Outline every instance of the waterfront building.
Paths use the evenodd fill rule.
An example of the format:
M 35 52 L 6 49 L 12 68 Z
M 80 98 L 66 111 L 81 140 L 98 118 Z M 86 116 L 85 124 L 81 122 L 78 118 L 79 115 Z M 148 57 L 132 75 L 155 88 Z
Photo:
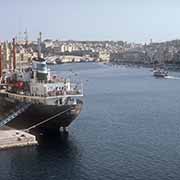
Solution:
M 110 60 L 110 53 L 106 51 L 100 51 L 99 53 L 99 57 L 100 61 L 109 62 Z
M 66 55 L 68 56 L 62 56 L 60 57 L 61 61 L 61 63 L 68 63 L 75 62 L 79 62 L 83 61 L 83 57 L 81 56 L 72 56 Z

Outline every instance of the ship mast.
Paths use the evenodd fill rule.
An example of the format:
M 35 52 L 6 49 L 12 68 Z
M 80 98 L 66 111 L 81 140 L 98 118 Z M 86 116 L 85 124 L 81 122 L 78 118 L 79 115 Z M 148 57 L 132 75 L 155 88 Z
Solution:
M 41 45 L 42 41 L 41 43 L 42 39 L 42 33 L 40 31 L 38 41 L 38 59 L 41 59 Z
M 13 38 L 13 71 L 15 71 L 16 67 L 16 45 L 15 38 Z
M 28 43 L 28 32 L 26 28 L 24 33 L 25 37 L 24 36 L 25 43 L 25 47 L 27 47 Z

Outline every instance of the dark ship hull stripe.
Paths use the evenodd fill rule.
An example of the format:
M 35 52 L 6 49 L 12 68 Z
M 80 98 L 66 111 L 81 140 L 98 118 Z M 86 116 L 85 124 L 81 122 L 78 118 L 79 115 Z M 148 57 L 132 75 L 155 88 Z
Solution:
M 33 104 L 24 112 L 15 118 L 7 124 L 6 125 L 16 129 L 27 129 L 30 127 L 42 122 L 43 121 L 54 116 L 55 115 L 59 113 L 60 115 L 44 123 L 43 123 L 36 127 L 31 130 L 32 132 L 43 133 L 55 132 L 59 131 L 60 126 L 61 127 L 68 127 L 72 122 L 72 121 L 78 117 L 81 111 L 83 103 L 81 100 L 78 100 L 78 104 L 74 105 L 64 105 L 60 106 L 50 105 L 37 104 Z M 2 102 L 0 108 L 0 116 L 2 120 L 3 116 L 7 115 L 8 112 L 13 111 L 13 109 L 17 106 L 17 102 L 15 103 L 9 102 L 5 100 L 6 99 L 0 97 L 0 102 Z M 62 113 L 60 112 L 66 112 L 64 113 L 60 114 Z

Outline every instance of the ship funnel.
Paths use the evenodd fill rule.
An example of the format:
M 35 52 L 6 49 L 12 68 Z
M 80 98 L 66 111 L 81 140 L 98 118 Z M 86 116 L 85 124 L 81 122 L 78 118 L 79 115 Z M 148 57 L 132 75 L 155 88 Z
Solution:
M 0 79 L 2 76 L 2 47 L 0 42 Z
M 16 45 L 15 38 L 13 38 L 13 68 L 14 72 L 16 68 Z

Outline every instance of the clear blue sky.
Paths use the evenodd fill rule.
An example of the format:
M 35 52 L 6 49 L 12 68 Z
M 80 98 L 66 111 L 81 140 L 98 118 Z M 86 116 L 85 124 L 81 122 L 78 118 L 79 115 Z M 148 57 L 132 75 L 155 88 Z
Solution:
M 123 40 L 131 42 L 149 42 L 150 37 L 155 41 L 161 41 L 175 39 L 180 39 L 180 0 L 0 0 L 0 14 L 1 18 L 0 33 L 0 39 L 4 40 L 9 39 L 20 31 L 23 32 L 27 26 L 29 33 L 29 37 L 32 39 L 36 39 L 38 31 L 42 31 L 44 38 L 49 38 L 65 40 L 69 39 L 78 40 Z

